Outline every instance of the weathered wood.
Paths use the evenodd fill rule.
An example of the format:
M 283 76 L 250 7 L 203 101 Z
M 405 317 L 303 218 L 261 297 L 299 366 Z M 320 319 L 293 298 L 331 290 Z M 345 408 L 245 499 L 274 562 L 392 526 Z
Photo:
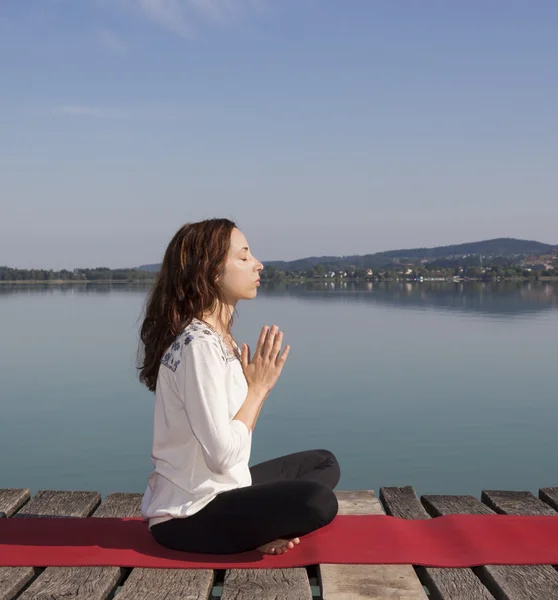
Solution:
M 140 509 L 142 497 L 142 494 L 134 493 L 110 493 L 107 496 L 91 515 L 92 518 L 106 518 L 141 517 Z
M 214 580 L 213 569 L 182 569 L 134 568 L 115 598 L 119 600 L 206 600 L 210 598 Z
M 0 517 L 10 517 L 30 499 L 30 489 L 20 489 L 10 488 L 8 489 L 0 489 Z
M 52 518 L 75 517 L 86 517 L 90 515 L 100 503 L 101 497 L 99 493 L 87 491 L 57 491 L 41 490 L 34 496 L 19 510 L 11 518 L 29 518 L 48 517 Z
M 440 568 L 416 566 L 417 574 L 424 585 L 428 588 L 432 600 L 494 600 L 493 596 L 481 582 L 470 568 Z M 380 489 L 380 499 L 388 515 L 408 519 L 430 519 L 429 515 L 421 504 L 412 486 L 403 487 L 384 487 Z
M 205 600 L 209 598 L 213 587 L 214 573 L 212 569 L 174 569 L 152 568 L 134 568 L 123 584 L 117 595 L 118 600 Z M 109 495 L 91 517 L 136 517 L 141 516 L 140 509 L 142 494 L 113 493 Z
M 285 568 L 283 569 L 235 569 L 226 571 L 223 586 L 222 600 L 312 600 L 312 593 L 306 569 L 302 568 Z
M 275 569 L 227 569 L 224 576 L 221 600 L 308 600 L 312 600 L 312 591 L 306 568 L 298 567 L 299 568 Z M 295 552 L 296 548 L 289 551 Z
M 0 600 L 11 600 L 17 597 L 18 595 L 32 579 L 40 573 L 40 570 L 32 567 L 0 567 Z
M 539 498 L 546 503 L 551 506 L 554 510 L 558 511 L 558 487 L 548 487 L 539 489 Z
M 429 515 L 433 517 L 441 516 L 449 514 L 493 514 L 493 511 L 483 504 L 475 497 L 466 495 L 461 496 L 437 495 L 422 495 L 421 501 Z
M 483 490 L 481 496 L 481 501 L 488 505 L 491 509 L 500 514 L 519 515 L 545 515 L 556 516 L 557 514 L 554 509 L 528 491 L 505 491 Z
M 20 509 L 10 510 L 11 518 L 28 518 L 39 517 L 88 516 L 101 499 L 97 493 L 85 492 L 58 492 L 40 491 L 30 500 L 26 501 L 29 497 L 29 490 L 23 490 L 23 494 L 14 494 L 4 490 L 4 498 L 10 497 Z M 6 600 L 14 597 L 32 580 L 34 576 L 40 573 L 27 589 L 19 596 L 20 600 L 27 600 L 37 597 L 36 593 L 41 594 L 45 584 L 48 589 L 49 573 L 45 576 L 47 569 L 43 571 L 34 567 L 40 567 L 40 565 L 30 565 L 30 568 L 2 568 L 3 593 Z
M 549 565 L 486 565 L 472 569 L 497 600 L 543 600 L 558 598 L 558 573 Z M 494 514 L 487 506 L 470 496 L 440 496 L 428 495 L 421 498 L 424 505 L 431 516 L 440 516 L 448 514 Z
M 39 565 L 19 568 L 0 567 L 0 600 L 65 600 L 69 597 L 75 600 L 103 600 L 112 598 L 116 589 L 120 600 L 206 600 L 210 597 L 215 576 L 212 569 L 127 569 L 116 567 L 50 567 L 43 569 Z M 558 572 L 548 565 L 525 566 L 486 565 L 472 569 L 438 569 L 417 567 L 421 579 L 428 587 L 434 600 L 529 600 L 558 598 Z M 421 519 L 457 513 L 480 514 L 526 514 L 558 515 L 558 487 L 540 488 L 538 498 L 529 492 L 517 492 L 484 490 L 481 497 L 484 503 L 471 496 L 422 496 L 422 506 L 411 486 L 399 488 L 381 488 L 381 497 L 389 514 L 405 518 Z M 97 492 L 71 492 L 40 491 L 32 499 L 28 489 L 0 489 L 0 517 L 14 518 L 55 517 L 98 517 L 138 516 L 142 494 L 111 494 L 101 503 Z M 325 565 L 318 566 L 324 600 L 425 599 L 427 595 L 410 565 Z M 306 569 L 227 570 L 221 600 L 277 600 L 311 600 L 311 589 Z M 340 514 L 383 514 L 383 508 L 372 491 L 336 492 L 340 506 Z
M 32 567 L 0 567 L 0 600 L 10 600 L 16 597 L 33 578 L 39 574 L 40 570 Z M 0 489 L 0 518 L 8 518 L 28 501 L 30 497 L 30 489 L 11 489 Z
M 403 486 L 401 487 L 380 487 L 380 500 L 387 515 L 405 519 L 424 520 L 431 518 L 421 504 L 412 486 Z
M 324 600 L 384 600 L 388 599 L 407 600 L 426 600 L 426 595 L 423 588 L 411 565 L 382 565 L 324 564 L 319 566 L 322 590 Z M 372 490 L 362 491 L 340 491 L 336 492 L 339 503 L 339 514 L 384 514 L 383 508 Z
M 47 567 L 18 598 L 18 600 L 52 600 L 65 599 L 69 597 L 81 600 L 103 600 L 109 598 L 125 571 L 118 567 Z M 14 514 L 12 518 L 68 517 L 85 518 L 99 505 L 101 497 L 97 492 L 65 491 L 39 491 L 21 510 Z

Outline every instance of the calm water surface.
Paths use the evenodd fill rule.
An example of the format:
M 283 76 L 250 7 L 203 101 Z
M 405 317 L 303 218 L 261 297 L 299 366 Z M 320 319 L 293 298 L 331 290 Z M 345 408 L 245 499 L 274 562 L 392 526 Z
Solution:
M 254 435 L 251 464 L 284 454 L 310 448 L 329 448 L 338 456 L 343 471 L 338 489 L 375 489 L 395 485 L 413 485 L 418 493 L 480 494 L 481 489 L 509 489 L 537 491 L 539 487 L 558 485 L 558 424 L 557 395 L 558 286 L 554 283 L 456 284 L 363 284 L 357 287 L 324 285 L 261 286 L 256 299 L 239 303 L 234 331 L 237 342 L 248 342 L 253 350 L 262 325 L 278 324 L 292 348 L 282 376 L 263 407 Z M 143 492 L 151 466 L 153 395 L 138 383 L 135 365 L 139 326 L 148 286 L 91 284 L 58 286 L 0 286 L 0 488 L 97 490 L 104 496 L 112 491 Z

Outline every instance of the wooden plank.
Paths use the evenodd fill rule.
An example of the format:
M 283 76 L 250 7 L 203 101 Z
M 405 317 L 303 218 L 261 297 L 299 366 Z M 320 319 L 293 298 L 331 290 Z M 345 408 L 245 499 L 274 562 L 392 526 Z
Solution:
M 10 488 L 8 489 L 0 489 L 0 518 L 10 517 L 27 502 L 30 500 L 30 489 L 20 489 Z
M 118 600 L 172 600 L 185 599 L 206 600 L 210 597 L 214 578 L 214 573 L 212 569 L 174 569 L 152 568 L 134 568 L 123 584 L 117 595 Z M 97 517 L 134 517 L 141 516 L 140 509 L 142 494 L 113 493 L 108 495 L 101 505 L 92 516 Z
M 142 494 L 132 493 L 110 493 L 107 496 L 91 515 L 92 518 L 105 518 L 128 517 L 141 517 L 140 509 Z
M 538 498 L 528 491 L 505 491 L 483 490 L 481 496 L 481 501 L 486 504 L 494 511 L 501 514 L 518 515 L 545 515 L 556 516 L 557 512 L 550 506 Z
M 47 567 L 20 596 L 17 600 L 54 600 L 71 598 L 82 600 L 104 600 L 110 597 L 124 571 L 117 567 Z M 69 517 L 84 518 L 90 515 L 100 503 L 100 493 L 87 491 L 39 491 L 21 510 L 14 514 L 12 518 Z
M 180 569 L 134 568 L 115 598 L 119 600 L 205 600 L 211 597 L 214 576 L 212 569 Z
M 34 518 L 47 517 L 54 518 L 77 517 L 85 517 L 90 515 L 100 503 L 102 497 L 97 492 L 85 491 L 57 491 L 41 490 L 34 496 L 19 510 L 11 518 Z
M 558 572 L 549 565 L 486 565 L 472 569 L 497 600 L 536 600 L 558 598 Z M 421 498 L 424 506 L 431 516 L 440 516 L 448 514 L 494 514 L 487 506 L 471 496 L 454 496 L 426 495 Z
M 554 510 L 558 511 L 558 487 L 548 487 L 546 488 L 541 488 L 539 491 L 539 498 L 546 503 L 551 506 Z
M 421 501 L 429 515 L 433 517 L 442 516 L 448 514 L 493 514 L 493 511 L 483 504 L 474 496 L 462 495 L 453 496 L 445 495 L 422 495 Z
M 61 492 L 39 491 L 36 495 L 23 505 L 16 511 L 12 513 L 12 518 L 57 517 L 71 516 L 76 517 L 85 516 L 91 512 L 101 499 L 97 493 L 85 492 Z M 18 598 L 22 600 L 29 600 L 41 594 L 43 589 L 48 589 L 49 573 L 45 575 L 49 569 L 44 569 L 31 584 Z M 16 576 L 12 570 L 12 574 L 7 574 L 10 581 Z M 30 565 L 30 567 L 40 567 L 40 565 Z M 39 571 L 34 570 L 34 575 Z
M 321 578 L 321 585 L 324 600 L 385 600 L 389 599 L 406 600 L 426 600 L 426 594 L 412 566 L 408 565 L 382 565 L 324 564 L 319 567 Z M 339 503 L 339 514 L 384 514 L 384 509 L 371 489 L 361 491 L 340 491 L 336 492 Z
M 0 567 L 0 600 L 11 600 L 17 597 L 20 592 L 40 573 L 40 569 L 36 569 L 32 567 Z
M 226 571 L 223 586 L 222 600 L 312 600 L 312 593 L 306 568 L 285 568 L 283 569 L 235 569 Z
M 40 570 L 30 566 L 28 567 L 0 567 L 0 600 L 13 600 L 40 572 Z M 30 489 L 0 489 L 0 518 L 8 518 L 28 501 L 30 497 Z
M 61 599 L 70 597 L 75 600 L 101 600 L 110 598 L 119 585 L 124 584 L 117 597 L 122 600 L 163 599 L 167 600 L 191 598 L 202 599 L 209 598 L 213 582 L 213 570 L 167 569 L 134 569 L 128 577 L 130 570 L 118 567 L 48 567 L 37 579 L 20 600 L 42 600 L 48 593 L 49 600 Z M 140 516 L 141 494 L 112 493 L 108 495 L 91 516 L 92 518 Z M 46 512 L 60 516 L 62 502 L 44 508 Z M 69 512 L 77 513 L 76 496 L 72 507 L 71 497 L 66 503 Z M 91 502 L 87 507 L 84 516 L 91 512 Z M 95 506 L 100 497 L 96 493 Z M 37 512 L 36 505 L 32 511 Z
M 298 568 L 270 569 L 226 569 L 224 576 L 221 600 L 308 600 L 312 600 L 312 591 L 307 571 L 303 566 Z M 296 553 L 296 548 L 288 551 Z
M 417 566 L 416 570 L 421 581 L 428 589 L 430 594 L 429 598 L 436 600 L 491 600 L 495 598 L 482 583 L 470 568 L 438 568 Z M 380 489 L 380 499 L 388 515 L 408 519 L 430 519 L 429 515 L 421 504 L 412 486 L 386 487 Z

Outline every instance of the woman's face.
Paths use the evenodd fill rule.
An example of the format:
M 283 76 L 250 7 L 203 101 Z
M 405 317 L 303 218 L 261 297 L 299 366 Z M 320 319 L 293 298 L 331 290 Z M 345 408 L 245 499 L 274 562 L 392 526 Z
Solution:
M 241 299 L 253 299 L 257 294 L 259 275 L 260 271 L 264 268 L 262 263 L 255 258 L 251 253 L 248 244 L 244 235 L 238 228 L 234 228 L 231 234 L 230 247 L 225 266 L 225 270 L 223 278 L 220 283 L 221 288 L 226 297 L 229 302 L 234 302 Z

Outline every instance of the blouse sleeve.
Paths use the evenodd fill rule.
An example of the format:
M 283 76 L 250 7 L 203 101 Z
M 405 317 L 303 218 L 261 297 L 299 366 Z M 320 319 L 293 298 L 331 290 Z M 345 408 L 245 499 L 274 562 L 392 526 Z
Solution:
M 229 419 L 229 412 L 225 376 L 226 368 L 220 352 L 211 341 L 197 339 L 184 348 L 182 379 L 179 384 L 187 416 L 194 435 L 200 443 L 207 466 L 212 472 L 222 475 L 246 458 L 245 449 L 249 448 L 251 432 L 241 420 Z

